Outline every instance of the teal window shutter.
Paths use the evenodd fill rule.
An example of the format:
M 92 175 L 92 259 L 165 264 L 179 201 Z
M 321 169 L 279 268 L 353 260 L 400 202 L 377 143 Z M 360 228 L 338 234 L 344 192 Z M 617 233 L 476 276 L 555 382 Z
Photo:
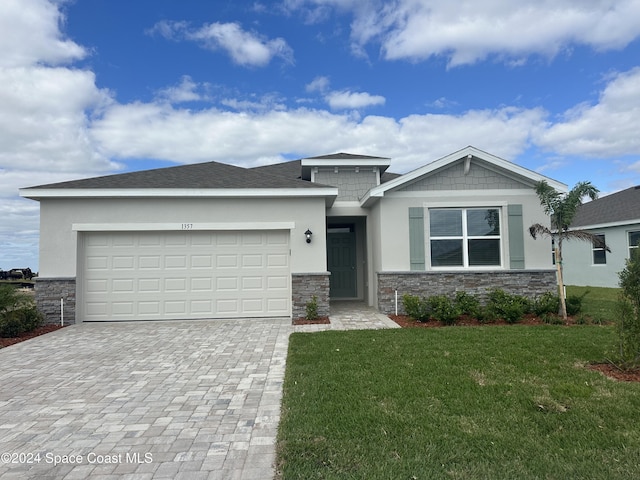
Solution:
M 420 207 L 409 207 L 409 233 L 410 269 L 413 271 L 425 271 L 425 247 L 424 224 L 424 208 Z
M 510 269 L 525 269 L 524 230 L 522 208 L 522 204 L 513 204 L 508 206 L 508 228 L 509 242 L 510 264 Z

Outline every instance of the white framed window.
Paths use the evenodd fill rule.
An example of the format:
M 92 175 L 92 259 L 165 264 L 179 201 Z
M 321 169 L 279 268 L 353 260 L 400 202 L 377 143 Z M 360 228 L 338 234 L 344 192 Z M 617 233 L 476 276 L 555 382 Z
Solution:
M 629 258 L 631 258 L 632 254 L 632 252 L 638 249 L 639 248 L 640 240 L 640 231 L 629 231 L 628 234 L 629 254 Z
M 606 265 L 606 250 L 602 246 L 605 242 L 605 234 L 595 234 L 601 240 L 602 244 L 593 242 L 592 247 L 593 265 Z
M 429 235 L 431 263 L 432 268 L 445 268 L 460 267 L 464 268 L 501 267 L 502 261 L 501 208 L 437 208 L 429 209 Z

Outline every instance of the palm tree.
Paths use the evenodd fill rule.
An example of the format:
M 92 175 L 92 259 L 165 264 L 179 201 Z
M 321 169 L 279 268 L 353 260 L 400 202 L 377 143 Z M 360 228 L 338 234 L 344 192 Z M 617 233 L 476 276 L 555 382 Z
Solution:
M 591 242 L 599 248 L 604 248 L 608 253 L 612 250 L 596 235 L 584 230 L 571 230 L 570 227 L 578 208 L 582 203 L 582 199 L 588 197 L 594 201 L 598 196 L 599 190 L 589 182 L 579 182 L 572 190 L 565 194 L 558 192 L 543 180 L 536 184 L 535 191 L 545 212 L 551 219 L 551 228 L 538 224 L 533 225 L 528 229 L 534 240 L 538 235 L 551 237 L 554 241 L 561 314 L 564 320 L 567 321 L 567 315 L 562 272 L 562 245 L 564 240 L 574 239 Z

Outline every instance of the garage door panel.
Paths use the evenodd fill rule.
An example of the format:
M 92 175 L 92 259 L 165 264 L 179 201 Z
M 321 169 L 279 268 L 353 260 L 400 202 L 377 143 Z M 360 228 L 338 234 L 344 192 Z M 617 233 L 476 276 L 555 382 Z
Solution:
M 177 315 L 183 317 L 183 318 L 187 316 L 187 300 L 168 300 L 164 302 L 164 311 L 168 316 Z
M 86 268 L 89 270 L 107 270 L 109 267 L 109 260 L 107 256 L 89 256 L 86 261 Z
M 202 278 L 191 278 L 191 291 L 208 292 L 213 292 L 213 279 L 210 277 L 206 277 Z
M 253 316 L 288 316 L 290 312 L 289 231 L 260 231 L 256 232 L 108 232 L 84 234 L 84 265 L 82 294 L 85 320 L 110 320 L 214 318 Z
M 138 280 L 138 293 L 157 293 L 161 292 L 161 282 L 159 278 L 142 278 Z
M 138 263 L 139 269 L 150 270 L 159 270 L 161 267 L 161 258 L 159 255 L 151 256 L 145 255 L 139 257 Z
M 288 276 L 268 276 L 266 280 L 267 280 L 267 290 L 288 290 Z
M 263 290 L 264 286 L 263 277 L 244 277 L 241 279 L 242 285 L 242 289 L 246 291 L 247 290 Z
M 212 255 L 191 255 L 191 268 L 204 268 L 209 269 L 213 267 L 213 259 Z
M 113 279 L 111 287 L 112 292 L 119 293 L 130 293 L 134 292 L 134 279 Z
M 187 259 L 186 255 L 166 255 L 164 258 L 164 265 L 165 269 L 186 269 L 187 265 Z

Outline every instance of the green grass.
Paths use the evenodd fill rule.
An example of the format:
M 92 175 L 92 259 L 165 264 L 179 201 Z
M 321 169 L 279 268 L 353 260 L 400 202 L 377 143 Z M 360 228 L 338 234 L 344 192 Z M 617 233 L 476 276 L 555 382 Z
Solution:
M 575 295 L 579 296 L 587 292 L 583 300 L 582 309 L 583 314 L 590 317 L 595 320 L 600 321 L 614 321 L 615 309 L 620 288 L 589 287 L 567 286 L 567 296 L 571 295 Z
M 278 440 L 278 465 L 283 479 L 629 479 L 638 477 L 640 438 L 637 417 L 640 406 L 640 384 L 617 383 L 583 367 L 587 363 L 602 360 L 614 334 L 612 326 L 590 326 L 575 327 L 549 326 L 465 327 L 346 332 L 298 333 L 291 335 L 284 389 L 283 407 Z

